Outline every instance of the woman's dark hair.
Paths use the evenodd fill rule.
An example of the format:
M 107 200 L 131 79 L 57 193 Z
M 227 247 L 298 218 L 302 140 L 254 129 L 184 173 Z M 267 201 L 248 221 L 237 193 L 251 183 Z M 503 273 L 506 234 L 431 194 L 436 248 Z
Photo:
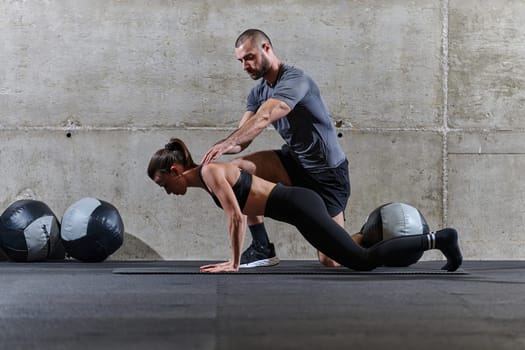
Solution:
M 165 147 L 155 152 L 149 163 L 147 172 L 149 177 L 153 179 L 157 171 L 168 172 L 170 171 L 170 167 L 174 164 L 182 164 L 185 169 L 193 168 L 198 165 L 194 162 L 188 149 L 182 140 L 175 138 L 171 138 L 169 142 L 165 146 Z

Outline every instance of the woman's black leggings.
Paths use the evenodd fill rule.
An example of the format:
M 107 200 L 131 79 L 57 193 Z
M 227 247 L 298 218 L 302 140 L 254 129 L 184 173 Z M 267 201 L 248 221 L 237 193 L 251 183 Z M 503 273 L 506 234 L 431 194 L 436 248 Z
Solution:
M 382 241 L 369 248 L 364 248 L 355 243 L 347 231 L 334 221 L 328 213 L 324 203 L 319 195 L 311 190 L 299 187 L 290 187 L 278 184 L 272 191 L 268 199 L 265 210 L 265 216 L 294 225 L 310 244 L 324 254 L 333 259 L 342 265 L 355 270 L 367 271 L 383 265 L 387 265 L 391 261 L 397 261 L 398 256 L 428 250 L 428 242 L 425 235 L 404 236 Z

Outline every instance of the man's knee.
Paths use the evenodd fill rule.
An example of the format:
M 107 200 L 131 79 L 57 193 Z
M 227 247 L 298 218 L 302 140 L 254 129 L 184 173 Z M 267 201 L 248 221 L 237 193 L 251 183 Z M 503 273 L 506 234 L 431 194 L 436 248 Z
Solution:
M 260 151 L 232 160 L 231 163 L 248 172 L 273 183 L 281 183 L 287 185 L 291 185 L 290 179 L 278 155 L 274 151 L 269 150 L 265 151 Z
M 257 166 L 256 164 L 250 161 L 243 158 L 238 158 L 231 161 L 230 162 L 230 163 L 247 172 L 251 174 L 256 174 Z
M 337 267 L 341 266 L 341 265 L 332 259 L 320 252 L 318 252 L 318 254 L 319 260 L 321 264 L 327 267 Z

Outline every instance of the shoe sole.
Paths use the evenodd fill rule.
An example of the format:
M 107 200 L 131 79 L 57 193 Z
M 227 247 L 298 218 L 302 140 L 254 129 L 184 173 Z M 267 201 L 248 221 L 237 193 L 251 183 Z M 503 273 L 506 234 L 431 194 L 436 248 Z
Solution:
M 271 257 L 273 258 L 258 260 L 250 263 L 242 264 L 238 267 L 243 268 L 247 268 L 264 267 L 273 266 L 279 264 L 280 261 L 278 257 Z

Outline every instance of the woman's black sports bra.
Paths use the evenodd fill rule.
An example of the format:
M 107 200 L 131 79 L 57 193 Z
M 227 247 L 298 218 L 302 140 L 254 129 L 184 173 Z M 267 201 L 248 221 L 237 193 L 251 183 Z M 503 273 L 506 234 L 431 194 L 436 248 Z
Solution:
M 235 196 L 238 202 L 240 208 L 243 210 L 245 205 L 251 188 L 252 182 L 252 174 L 249 173 L 239 168 L 240 172 L 240 175 L 236 183 L 232 187 Z M 221 208 L 222 208 L 221 204 L 217 197 L 212 193 L 210 192 L 205 183 L 201 174 L 202 170 L 202 166 L 201 166 L 198 173 L 201 180 L 205 185 L 205 189 L 212 197 L 215 203 Z

